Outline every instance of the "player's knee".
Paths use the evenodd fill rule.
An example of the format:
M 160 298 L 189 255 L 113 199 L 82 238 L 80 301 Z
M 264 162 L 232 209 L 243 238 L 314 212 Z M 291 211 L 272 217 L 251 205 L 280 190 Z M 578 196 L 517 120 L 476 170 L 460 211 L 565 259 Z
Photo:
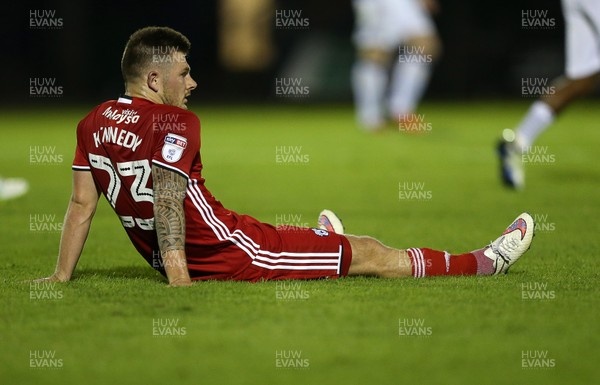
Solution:
M 558 114 L 571 102 L 577 99 L 585 96 L 594 91 L 600 82 L 600 72 L 583 78 L 577 79 L 573 79 L 566 77 L 560 77 L 554 80 L 552 84 L 553 92 L 545 94 L 540 98 L 545 102 Z
M 433 59 L 436 60 L 441 56 L 443 50 L 443 46 L 441 40 L 436 36 L 438 35 L 434 35 L 432 39 L 430 48 Z
M 599 83 L 600 81 L 600 73 L 596 73 L 587 77 L 575 80 L 573 80 L 573 84 L 578 95 L 579 96 L 584 96 L 594 91 Z
M 358 52 L 358 56 L 360 60 L 374 62 L 381 65 L 386 65 L 389 61 L 391 56 L 390 52 L 384 50 L 379 48 L 361 48 Z
M 418 52 L 423 54 L 427 56 L 430 61 L 436 61 L 441 54 L 442 48 L 442 44 L 439 38 L 435 33 L 430 35 L 417 36 L 410 39 L 406 42 L 406 46 L 412 47 L 411 52 Z
M 350 243 L 352 250 L 354 255 L 364 256 L 367 257 L 381 254 L 385 252 L 385 246 L 379 241 L 369 236 L 358 236 L 348 235 L 347 238 Z

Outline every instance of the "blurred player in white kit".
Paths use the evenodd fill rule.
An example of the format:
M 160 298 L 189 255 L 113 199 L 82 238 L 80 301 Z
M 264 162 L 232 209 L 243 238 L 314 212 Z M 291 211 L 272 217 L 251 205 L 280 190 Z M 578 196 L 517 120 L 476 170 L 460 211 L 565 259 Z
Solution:
M 441 45 L 430 14 L 438 10 L 437 0 L 353 0 L 355 19 L 355 28 L 353 40 L 357 48 L 357 58 L 352 71 L 352 82 L 358 122 L 362 128 L 368 131 L 377 131 L 383 129 L 388 118 L 397 123 L 413 114 L 428 84 L 434 62 L 440 51 Z M 391 76 L 388 68 L 392 62 Z
M 565 51 L 566 57 L 565 75 L 554 80 L 553 93 L 542 95 L 540 99 L 533 103 L 524 117 L 515 130 L 505 129 L 499 147 L 499 155 L 501 163 L 501 178 L 507 186 L 517 189 L 523 189 L 525 182 L 525 177 L 522 162 L 522 155 L 529 150 L 539 135 L 554 122 L 557 116 L 573 101 L 592 92 L 597 86 L 600 81 L 600 0 L 562 0 L 562 5 L 565 23 L 566 45 Z
M 17 198 L 27 193 L 29 187 L 28 183 L 25 179 L 21 178 L 2 178 L 0 175 L 0 201 L 8 200 Z

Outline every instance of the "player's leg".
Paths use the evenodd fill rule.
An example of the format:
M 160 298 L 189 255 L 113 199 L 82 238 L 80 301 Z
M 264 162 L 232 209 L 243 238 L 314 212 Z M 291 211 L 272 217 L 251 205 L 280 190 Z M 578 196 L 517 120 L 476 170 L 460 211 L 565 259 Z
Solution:
M 445 251 L 439 251 L 426 248 L 396 249 L 386 246 L 376 239 L 366 236 L 358 236 L 346 235 L 352 247 L 352 261 L 349 271 L 349 275 L 363 275 L 389 278 L 410 277 L 408 276 L 420 277 L 442 275 L 462 275 L 493 274 L 493 261 L 483 254 L 483 249 L 469 253 L 457 255 L 452 255 Z
M 394 120 L 401 120 L 403 116 L 414 113 L 422 97 L 429 82 L 435 61 L 439 54 L 441 44 L 436 34 L 425 35 L 412 37 L 403 44 L 399 50 L 398 57 L 393 66 L 390 88 L 390 93 L 388 109 Z
M 557 115 L 569 104 L 576 99 L 592 92 L 600 82 L 600 72 L 591 75 L 580 79 L 569 79 L 562 77 L 553 82 L 555 93 L 542 96 L 540 100 L 533 103 L 515 130 L 505 129 L 503 133 L 503 137 L 499 145 L 499 153 L 503 180 L 509 187 L 522 188 L 525 180 L 522 162 L 522 155 L 528 152 L 540 134 L 553 124 Z
M 541 101 L 547 104 L 556 116 L 573 101 L 589 94 L 595 90 L 600 82 L 600 71 L 593 74 L 577 79 L 570 79 L 564 76 L 554 80 L 553 84 L 554 93 L 541 96 Z
M 348 275 L 366 275 L 392 278 L 413 276 L 420 277 L 446 275 L 490 275 L 504 273 L 529 249 L 534 233 L 534 224 L 533 219 L 529 214 L 523 213 L 496 240 L 486 247 L 463 254 L 451 254 L 445 251 L 439 251 L 426 248 L 411 248 L 406 250 L 396 249 L 386 246 L 379 241 L 371 237 L 346 235 L 352 249 L 352 259 Z
M 521 156 L 531 147 L 539 135 L 553 123 L 556 117 L 560 113 L 573 101 L 592 92 L 600 82 L 600 52 L 598 48 L 600 44 L 600 3 L 593 1 L 563 1 L 563 10 L 566 28 L 566 61 L 565 76 L 557 79 L 553 83 L 552 92 L 544 95 L 532 105 L 514 131 L 506 129 L 499 147 L 499 153 L 501 164 L 502 180 L 509 186 L 519 188 L 524 187 L 524 172 L 521 160 Z
M 348 275 L 357 275 L 374 276 L 390 278 L 407 277 L 411 275 L 411 263 L 405 250 L 395 249 L 387 246 L 372 237 L 362 236 L 345 235 L 351 245 L 352 253 L 352 260 Z
M 375 131 L 381 128 L 385 122 L 382 106 L 383 101 L 388 79 L 387 66 L 390 56 L 389 52 L 379 48 L 358 48 L 357 59 L 352 70 L 352 85 L 357 115 L 357 119 L 361 127 L 369 131 Z
M 573 101 L 588 94 L 594 90 L 600 80 L 600 52 L 598 48 L 600 44 L 600 4 L 596 1 L 563 1 L 563 10 L 565 21 L 565 61 L 565 75 L 553 81 L 552 92 L 545 94 L 531 108 L 516 129 L 516 144 L 524 149 L 531 146 L 540 133 L 553 123 L 555 117 L 559 114 Z
M 384 101 L 389 79 L 388 70 L 391 57 L 396 50 L 399 42 L 398 26 L 400 22 L 395 16 L 394 8 L 398 7 L 398 0 L 354 0 L 353 5 L 356 21 L 353 41 L 357 49 L 356 60 L 352 70 L 352 85 L 358 122 L 362 128 L 371 131 L 375 131 L 382 128 L 386 122 Z
M 539 135 L 553 123 L 557 115 L 573 101 L 594 91 L 600 82 L 600 71 L 591 75 L 578 79 L 570 79 L 566 77 L 560 77 L 553 82 L 553 93 L 545 94 L 538 101 L 533 104 L 515 130 L 515 144 L 520 147 L 522 152 L 526 152 L 533 144 Z
M 388 104 L 388 110 L 393 120 L 402 120 L 403 116 L 414 113 L 419 102 L 429 82 L 435 60 L 437 59 L 441 50 L 441 44 L 429 12 L 420 1 L 408 0 L 401 0 L 388 3 L 388 13 L 393 14 L 396 26 L 397 40 L 403 43 L 396 48 L 398 54 L 393 67 Z

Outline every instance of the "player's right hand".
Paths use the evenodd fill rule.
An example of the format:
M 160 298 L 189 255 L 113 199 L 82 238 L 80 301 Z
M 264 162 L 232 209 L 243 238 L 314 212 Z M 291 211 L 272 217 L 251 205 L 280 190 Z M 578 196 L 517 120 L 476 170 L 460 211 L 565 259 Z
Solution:
M 54 274 L 48 277 L 43 278 L 35 279 L 28 281 L 29 282 L 37 283 L 38 282 L 66 282 L 69 280 L 59 276 L 57 273 Z
M 192 281 L 188 278 L 180 278 L 174 280 L 169 283 L 169 287 L 192 286 Z

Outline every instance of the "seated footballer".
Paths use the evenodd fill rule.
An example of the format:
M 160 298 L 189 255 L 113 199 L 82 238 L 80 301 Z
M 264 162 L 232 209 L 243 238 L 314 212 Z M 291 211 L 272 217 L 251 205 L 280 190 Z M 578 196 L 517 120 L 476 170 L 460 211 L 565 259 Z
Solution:
M 368 236 L 344 235 L 342 223 L 330 210 L 323 210 L 318 221 L 318 228 L 294 229 L 273 226 L 227 209 L 207 190 L 202 174 L 200 123 L 196 115 L 187 110 L 187 98 L 196 87 L 186 57 L 192 45 L 184 35 L 168 27 L 145 27 L 130 36 L 123 53 L 121 67 L 125 83 L 125 95 L 96 106 L 77 126 L 77 143 L 73 165 L 73 188 L 62 231 L 57 264 L 54 274 L 38 281 L 62 282 L 70 280 L 82 252 L 101 192 L 119 217 L 133 245 L 149 264 L 166 277 L 171 286 L 186 286 L 197 280 L 241 280 L 248 281 L 335 278 L 351 275 L 363 275 L 383 277 L 423 277 L 441 275 L 492 275 L 506 272 L 529 248 L 534 234 L 534 220 L 529 214 L 523 213 L 492 243 L 478 250 L 458 255 L 426 248 L 394 249 Z M 157 125 L 156 122 L 178 122 L 178 125 Z M 156 60 L 155 52 L 165 53 L 163 60 Z

